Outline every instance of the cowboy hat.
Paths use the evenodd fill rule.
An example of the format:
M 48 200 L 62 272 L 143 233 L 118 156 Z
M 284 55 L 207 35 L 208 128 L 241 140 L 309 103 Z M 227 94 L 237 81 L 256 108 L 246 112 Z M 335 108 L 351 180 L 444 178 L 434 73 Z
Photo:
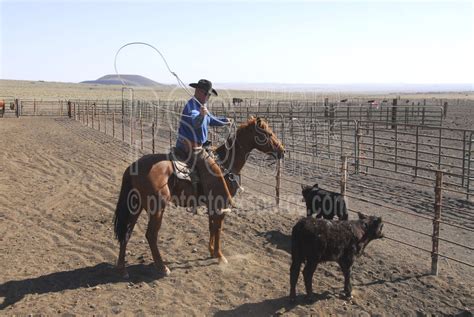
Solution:
M 201 89 L 207 92 L 207 93 L 211 93 L 216 96 L 218 96 L 217 92 L 216 90 L 212 88 L 212 84 L 209 80 L 203 79 L 201 79 L 197 82 L 199 83 L 192 83 L 188 86 L 198 89 L 198 88 Z

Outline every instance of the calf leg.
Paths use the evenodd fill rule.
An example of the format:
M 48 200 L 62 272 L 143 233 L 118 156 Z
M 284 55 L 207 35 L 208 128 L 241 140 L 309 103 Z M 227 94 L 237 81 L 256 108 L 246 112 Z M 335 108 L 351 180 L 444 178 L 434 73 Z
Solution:
M 307 260 L 303 273 L 305 285 L 306 292 L 307 294 L 307 298 L 310 299 L 313 292 L 312 289 L 312 282 L 313 276 L 317 266 L 317 262 L 314 260 Z
M 344 277 L 344 294 L 347 298 L 351 298 L 352 288 L 350 279 L 351 277 L 351 272 L 352 262 L 348 261 L 341 261 L 339 264 L 343 273 Z
M 300 272 L 301 265 L 303 261 L 301 258 L 297 257 L 293 257 L 292 262 L 290 269 L 290 301 L 294 302 L 296 298 L 296 286 Z

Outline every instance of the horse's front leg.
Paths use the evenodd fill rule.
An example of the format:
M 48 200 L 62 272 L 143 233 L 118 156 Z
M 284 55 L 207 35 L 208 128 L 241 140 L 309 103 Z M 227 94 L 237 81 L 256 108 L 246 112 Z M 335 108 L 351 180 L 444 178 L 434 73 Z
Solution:
M 219 262 L 225 264 L 229 262 L 227 260 L 222 253 L 220 239 L 223 227 L 223 222 L 225 215 L 225 213 L 224 213 L 220 215 L 215 214 L 217 215 L 210 216 L 215 219 L 213 219 L 214 225 L 213 223 L 214 233 L 214 257 L 219 259 Z
M 209 244 L 208 249 L 209 247 L 210 256 L 213 257 L 214 255 L 214 246 L 215 236 L 214 221 L 214 217 L 210 215 L 209 216 L 209 232 L 210 236 L 209 240 Z

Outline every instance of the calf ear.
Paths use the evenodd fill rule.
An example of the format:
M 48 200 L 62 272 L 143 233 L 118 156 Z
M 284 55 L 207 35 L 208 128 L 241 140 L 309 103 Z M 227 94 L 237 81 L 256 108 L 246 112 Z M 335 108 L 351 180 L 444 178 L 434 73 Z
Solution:
M 367 218 L 365 215 L 359 212 L 358 213 L 358 217 L 359 219 L 363 219 Z

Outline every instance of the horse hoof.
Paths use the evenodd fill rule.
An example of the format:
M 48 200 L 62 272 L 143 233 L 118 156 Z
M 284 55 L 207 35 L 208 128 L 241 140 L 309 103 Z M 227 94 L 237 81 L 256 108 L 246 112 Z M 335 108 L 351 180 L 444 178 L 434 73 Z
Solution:
M 170 269 L 166 266 L 164 266 L 164 268 L 160 270 L 159 274 L 164 277 L 169 276 L 171 273 Z
M 219 257 L 218 260 L 219 264 L 228 264 L 228 260 L 223 256 L 221 257 Z
M 124 268 L 117 268 L 119 273 L 121 277 L 125 279 L 129 279 L 129 275 L 127 270 Z

